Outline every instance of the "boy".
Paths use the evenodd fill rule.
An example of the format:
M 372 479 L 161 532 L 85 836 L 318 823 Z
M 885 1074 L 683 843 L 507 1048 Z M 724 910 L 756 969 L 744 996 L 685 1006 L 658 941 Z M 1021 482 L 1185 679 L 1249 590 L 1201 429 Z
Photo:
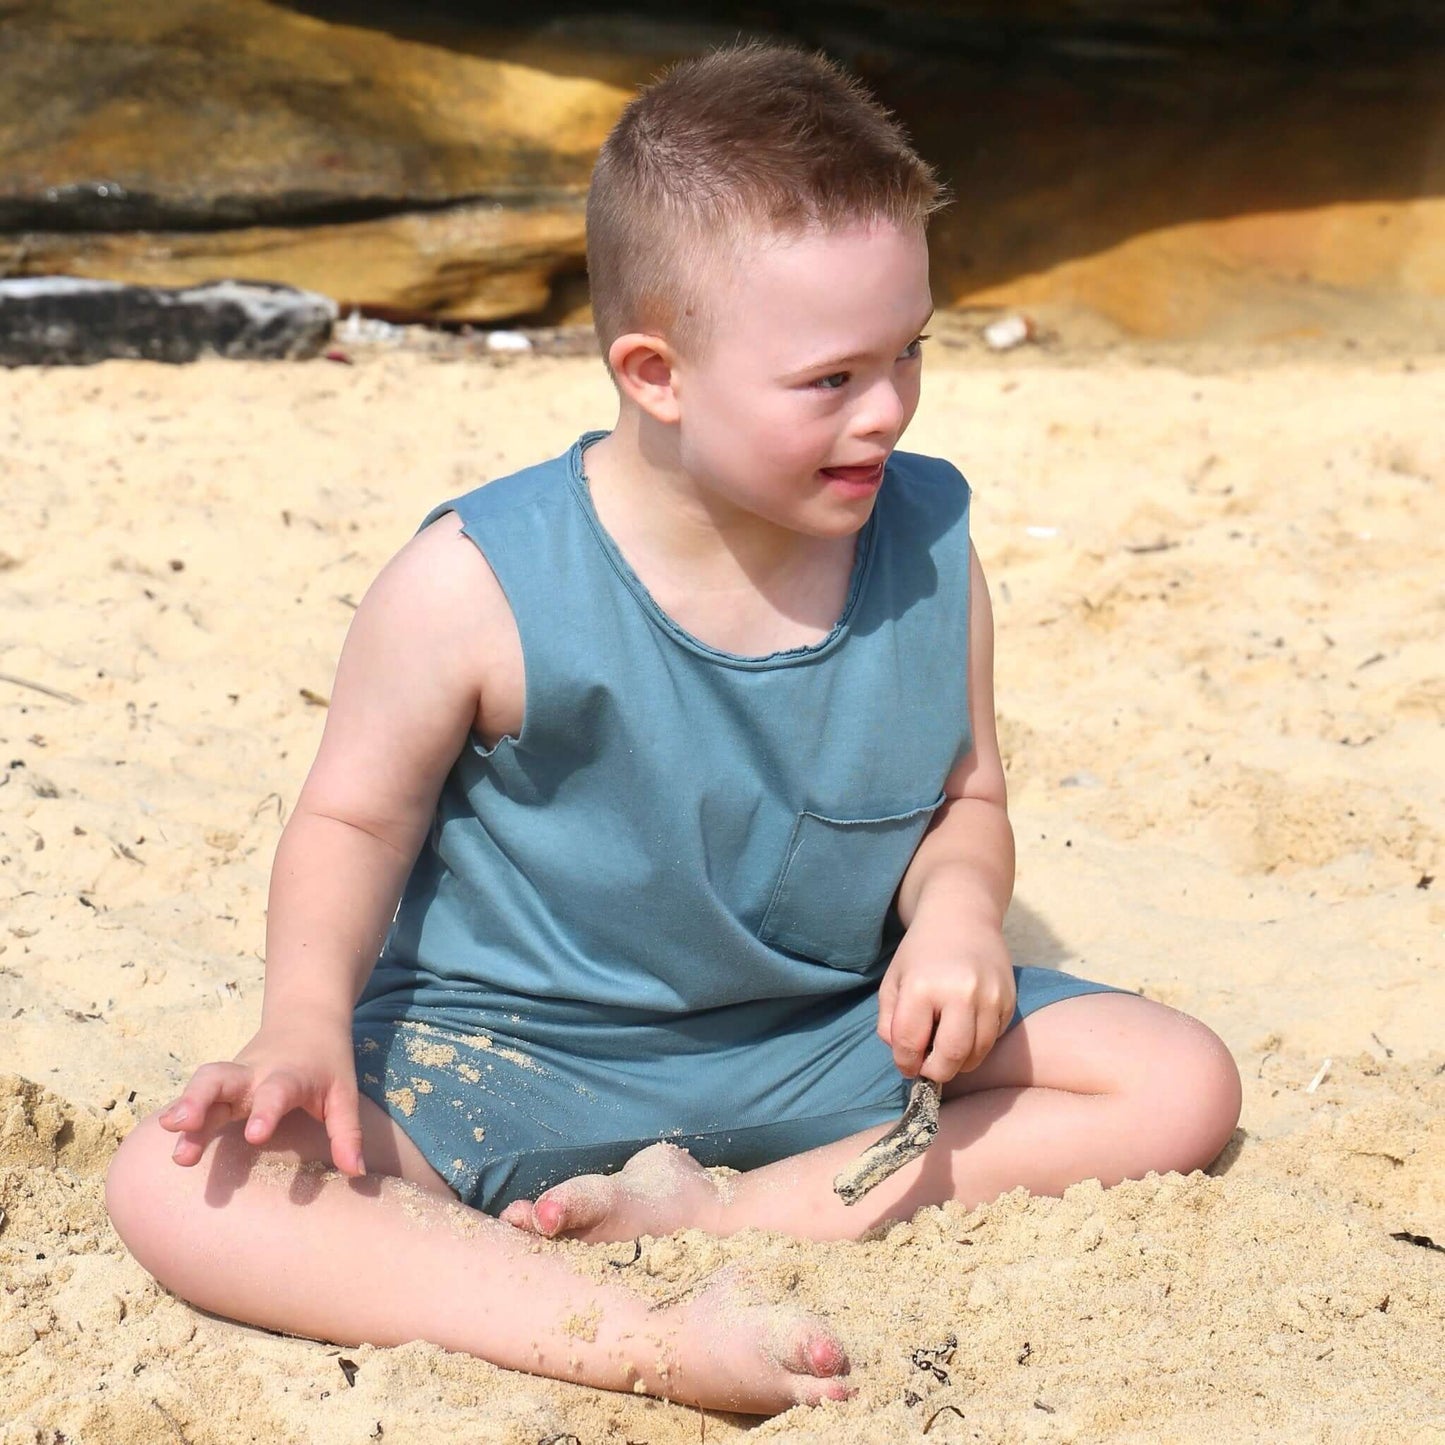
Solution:
M 616 429 L 438 509 L 367 593 L 343 651 L 323 741 L 274 862 L 262 1027 L 233 1063 L 204 1065 L 174 1104 L 133 1131 L 107 1180 L 112 1220 L 138 1259 L 175 1293 L 218 1313 L 335 1342 L 429 1340 L 517 1368 L 758 1413 L 848 1393 L 845 1349 L 824 1322 L 710 1293 L 655 1312 L 622 1287 L 598 1287 L 527 1245 L 531 1233 L 609 1240 L 694 1226 L 722 1232 L 758 1225 L 816 1238 L 852 1237 L 930 1204 L 1208 1164 L 1236 1124 L 1239 1079 L 1215 1036 L 1164 1007 L 1054 972 L 1012 968 L 1001 932 L 1014 866 L 992 707 L 990 607 L 967 531 L 968 487 L 948 464 L 894 451 L 915 410 L 929 297 L 924 226 L 939 190 L 892 120 L 826 61 L 750 45 L 679 66 L 632 104 L 603 148 L 589 201 L 589 257 L 598 334 L 620 397 Z M 909 1077 L 945 1085 L 937 1143 L 850 1210 L 831 1193 L 832 1176 L 899 1113 Z M 592 1309 L 596 1338 L 569 1335 L 564 1322 Z M 704 1165 L 742 1168 L 724 1192 Z

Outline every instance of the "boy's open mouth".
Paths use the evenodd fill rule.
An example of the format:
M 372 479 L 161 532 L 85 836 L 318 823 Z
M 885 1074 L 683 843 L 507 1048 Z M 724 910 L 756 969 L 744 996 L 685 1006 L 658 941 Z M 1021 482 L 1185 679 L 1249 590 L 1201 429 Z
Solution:
M 879 462 L 869 466 L 832 467 L 821 469 L 821 475 L 849 491 L 865 492 L 875 490 L 882 484 L 885 462 Z

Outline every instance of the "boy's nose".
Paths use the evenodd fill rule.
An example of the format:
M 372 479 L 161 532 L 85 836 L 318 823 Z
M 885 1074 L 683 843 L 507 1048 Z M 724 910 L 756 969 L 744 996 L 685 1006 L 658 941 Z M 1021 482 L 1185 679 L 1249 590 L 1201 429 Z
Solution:
M 888 438 L 890 443 L 900 435 L 908 415 L 908 402 L 891 379 L 880 379 L 863 394 L 854 418 L 854 433 L 859 436 Z

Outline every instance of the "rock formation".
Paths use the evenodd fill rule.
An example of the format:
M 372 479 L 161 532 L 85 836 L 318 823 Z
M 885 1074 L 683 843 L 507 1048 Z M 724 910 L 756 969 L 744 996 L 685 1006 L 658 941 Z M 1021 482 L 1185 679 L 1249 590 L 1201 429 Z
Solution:
M 630 93 L 665 61 L 749 30 L 822 46 L 861 73 L 904 119 L 958 198 L 935 225 L 936 289 L 942 302 L 1102 318 L 1111 328 L 1154 336 L 1307 334 L 1363 328 L 1445 328 L 1445 14 L 1426 0 L 1255 0 L 972 0 L 690 7 L 705 20 L 677 22 L 677 7 L 634 3 L 625 13 L 543 2 L 519 21 L 514 7 L 437 0 L 4 0 L 0 39 L 0 276 L 70 275 L 182 287 L 224 277 L 301 286 L 380 314 L 472 321 L 578 314 L 584 258 L 582 204 L 593 152 Z
M 0 280 L 0 366 L 84 364 L 117 357 L 187 363 L 207 353 L 233 359 L 302 359 L 317 355 L 330 338 L 337 308 L 329 298 L 283 286 L 222 282 L 190 288 L 153 288 L 106 281 L 54 276 Z
M 629 93 L 627 88 L 397 39 L 382 31 L 327 23 L 260 0 L 16 0 L 0 31 L 0 275 L 64 274 L 180 286 L 222 277 L 290 283 L 351 303 L 440 318 L 491 318 L 535 311 L 546 303 L 556 277 L 583 269 L 582 201 L 594 151 Z

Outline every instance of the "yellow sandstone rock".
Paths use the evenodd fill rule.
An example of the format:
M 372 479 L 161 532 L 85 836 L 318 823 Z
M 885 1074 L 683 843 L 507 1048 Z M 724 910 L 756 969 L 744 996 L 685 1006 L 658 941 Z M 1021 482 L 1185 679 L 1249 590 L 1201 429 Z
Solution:
M 58 273 L 171 286 L 224 277 L 288 282 L 355 304 L 440 318 L 485 319 L 535 311 L 547 303 L 555 276 L 583 269 L 582 203 L 595 150 L 631 92 L 622 85 L 394 38 L 384 30 L 327 24 L 261 0 L 134 0 L 121 7 L 98 0 L 22 0 L 6 14 L 7 77 L 0 84 L 0 213 L 10 234 L 0 239 L 0 275 Z
M 734 36 L 683 20 L 635 19 L 603 7 L 548 22 L 489 25 L 458 8 L 416 7 L 399 0 L 310 0 L 310 14 L 263 0 L 8 0 L 0 33 L 0 276 L 56 274 L 174 286 L 226 278 L 289 283 L 389 316 L 464 321 L 585 315 L 583 201 L 595 150 L 634 89 L 669 60 Z M 1247 19 L 1221 0 L 1139 0 L 1121 28 L 1119 7 L 1100 0 L 933 0 L 885 7 L 888 44 L 864 51 L 816 7 L 775 5 L 758 16 L 846 59 L 899 115 L 957 197 L 933 225 L 935 297 L 944 305 L 1022 310 L 1077 337 L 1089 328 L 1154 338 L 1278 339 L 1391 332 L 1445 336 L 1445 34 L 1415 0 L 1386 0 L 1313 20 L 1284 5 L 1262 6 Z

